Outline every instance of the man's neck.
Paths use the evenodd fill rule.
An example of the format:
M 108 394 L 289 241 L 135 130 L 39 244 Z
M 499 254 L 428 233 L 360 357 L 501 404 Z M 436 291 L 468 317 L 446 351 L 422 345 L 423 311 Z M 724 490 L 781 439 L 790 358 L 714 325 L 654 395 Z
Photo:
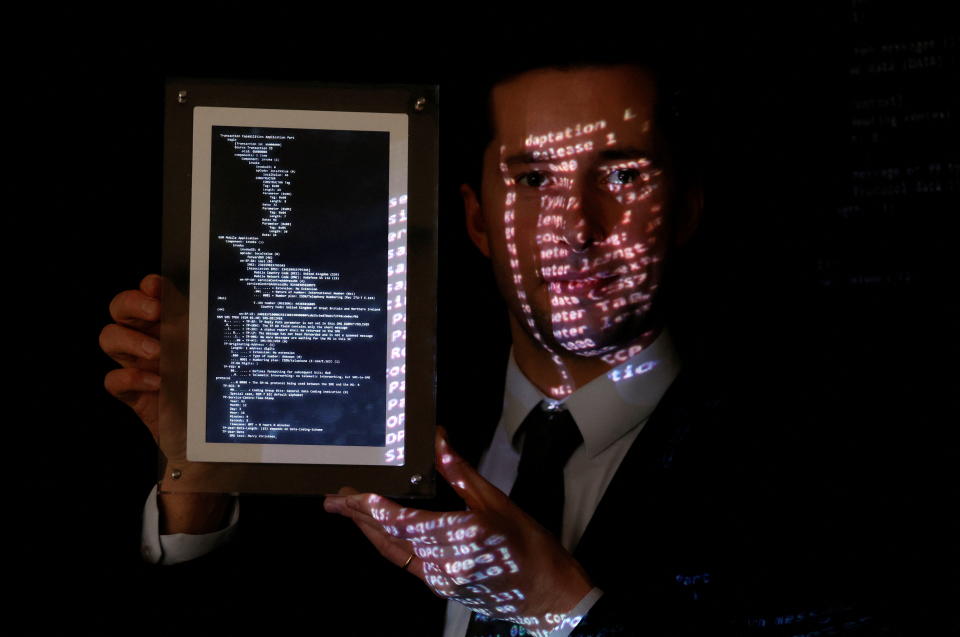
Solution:
M 639 337 L 606 356 L 599 355 L 590 357 L 576 356 L 558 347 L 556 353 L 550 351 L 540 343 L 534 340 L 511 316 L 510 323 L 514 358 L 521 371 L 545 396 L 563 398 L 627 359 L 625 354 L 638 352 L 653 343 L 662 330 L 660 327 L 643 332 Z M 560 387 L 568 387 L 566 391 L 557 392 Z M 622 353 L 619 357 L 612 354 Z

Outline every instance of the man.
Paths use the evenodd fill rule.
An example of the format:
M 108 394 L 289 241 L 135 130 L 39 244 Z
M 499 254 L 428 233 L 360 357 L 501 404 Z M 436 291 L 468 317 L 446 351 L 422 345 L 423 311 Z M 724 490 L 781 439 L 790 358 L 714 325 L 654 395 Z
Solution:
M 662 292 L 669 254 L 692 235 L 700 212 L 700 191 L 684 172 L 671 140 L 656 76 L 643 66 L 613 65 L 534 69 L 495 85 L 490 99 L 493 136 L 485 151 L 481 193 L 462 187 L 469 237 L 492 264 L 498 287 L 508 306 L 513 346 L 501 419 L 477 471 L 459 457 L 441 430 L 437 439 L 437 467 L 470 509 L 437 513 L 403 507 L 377 495 L 346 492 L 326 499 L 325 510 L 350 517 L 385 559 L 419 577 L 437 594 L 460 602 L 448 605 L 445 634 L 558 634 L 775 634 L 786 621 L 797 630 L 862 630 L 869 620 L 822 592 L 782 560 L 783 525 L 754 511 L 782 493 L 748 457 L 749 427 L 735 423 L 679 364 L 665 326 Z M 107 389 L 132 406 L 156 435 L 157 281 L 148 277 L 139 290 L 119 294 L 110 309 L 118 324 L 104 329 L 101 347 L 125 368 L 107 375 Z M 219 495 L 160 495 L 161 533 L 211 533 L 227 525 L 231 502 Z M 182 547 L 188 557 L 207 548 Z
M 673 366 L 669 347 L 661 346 L 663 358 L 638 359 L 661 335 L 663 327 L 652 310 L 669 244 L 690 234 L 697 210 L 671 210 L 676 216 L 664 217 L 665 208 L 675 199 L 676 179 L 665 139 L 654 124 L 657 99 L 654 78 L 639 68 L 623 66 L 563 70 L 537 69 L 497 85 L 491 97 L 494 137 L 485 152 L 482 197 L 463 187 L 469 235 L 483 254 L 491 258 L 497 282 L 509 309 L 514 364 L 531 385 L 527 390 L 561 402 L 620 363 L 631 359 L 633 367 Z M 458 577 L 448 577 L 455 544 L 432 536 L 415 538 L 431 547 L 425 560 L 409 544 L 377 529 L 369 515 L 384 508 L 361 496 L 328 499 L 327 509 L 351 515 L 385 556 L 401 566 L 412 553 L 413 559 L 407 566 L 443 595 L 478 600 L 511 601 L 483 609 L 532 627 L 555 627 L 590 591 L 587 578 L 552 536 L 522 526 L 506 533 L 486 516 L 525 520 L 502 493 L 476 474 L 447 451 L 442 451 L 438 466 L 475 514 L 468 523 L 482 541 L 504 533 L 503 545 L 514 559 L 518 572 L 531 572 L 550 585 L 539 592 L 548 599 L 540 600 L 510 577 L 483 583 L 493 591 L 485 596 L 472 593 L 470 584 L 455 584 L 489 568 L 491 562 L 481 561 Z M 619 431 L 582 433 L 587 447 L 611 458 L 572 459 L 584 466 L 568 479 L 571 483 L 592 471 L 597 494 L 603 490 L 639 430 L 641 409 L 634 408 Z M 583 495 L 579 506 L 588 521 L 598 499 Z M 583 532 L 582 524 L 571 523 L 562 531 L 571 539 Z M 544 555 L 519 554 L 522 545 L 537 546 Z M 503 422 L 497 433 L 504 437 L 520 424 Z M 677 370 L 670 369 L 659 380 L 664 391 Z M 511 471 L 499 477 L 503 491 L 510 491 Z M 509 462 L 507 450 L 485 464 Z M 409 512 L 385 509 L 387 517 L 410 516 Z M 444 520 L 444 516 L 419 514 L 418 518 Z

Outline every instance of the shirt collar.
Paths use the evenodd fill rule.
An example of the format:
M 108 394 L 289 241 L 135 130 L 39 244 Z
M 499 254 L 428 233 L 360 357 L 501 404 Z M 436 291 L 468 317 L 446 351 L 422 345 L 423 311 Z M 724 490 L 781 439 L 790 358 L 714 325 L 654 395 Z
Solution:
M 575 391 L 561 402 L 570 412 L 580 430 L 587 453 L 592 457 L 600 453 L 621 437 L 647 420 L 678 373 L 680 365 L 668 331 L 664 329 L 653 343 L 621 364 Z M 504 403 L 501 421 L 509 440 L 513 439 L 523 421 L 534 407 L 543 400 L 552 401 L 541 393 L 519 368 L 511 350 L 506 377 Z

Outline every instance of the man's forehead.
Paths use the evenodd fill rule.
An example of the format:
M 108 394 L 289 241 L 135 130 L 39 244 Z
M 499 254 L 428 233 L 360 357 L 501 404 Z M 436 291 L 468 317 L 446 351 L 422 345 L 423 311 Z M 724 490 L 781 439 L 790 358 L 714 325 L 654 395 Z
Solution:
M 496 135 L 503 143 L 512 144 L 520 136 L 545 134 L 552 130 L 572 126 L 595 126 L 599 123 L 639 134 L 648 131 L 652 118 L 656 97 L 655 85 L 649 73 L 642 68 L 630 66 L 612 66 L 608 67 L 581 67 L 569 69 L 540 69 L 525 73 L 494 87 L 491 98 L 492 116 Z

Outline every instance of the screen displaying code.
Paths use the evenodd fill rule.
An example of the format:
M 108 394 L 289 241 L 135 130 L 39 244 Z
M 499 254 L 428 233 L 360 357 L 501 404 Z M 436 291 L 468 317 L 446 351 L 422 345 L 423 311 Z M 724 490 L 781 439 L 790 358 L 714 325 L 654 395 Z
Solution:
M 369 131 L 213 126 L 211 151 L 209 311 L 208 334 L 206 442 L 271 444 L 383 446 L 387 445 L 387 383 L 392 362 L 388 338 L 388 241 L 390 215 L 396 212 L 388 206 L 390 132 Z

